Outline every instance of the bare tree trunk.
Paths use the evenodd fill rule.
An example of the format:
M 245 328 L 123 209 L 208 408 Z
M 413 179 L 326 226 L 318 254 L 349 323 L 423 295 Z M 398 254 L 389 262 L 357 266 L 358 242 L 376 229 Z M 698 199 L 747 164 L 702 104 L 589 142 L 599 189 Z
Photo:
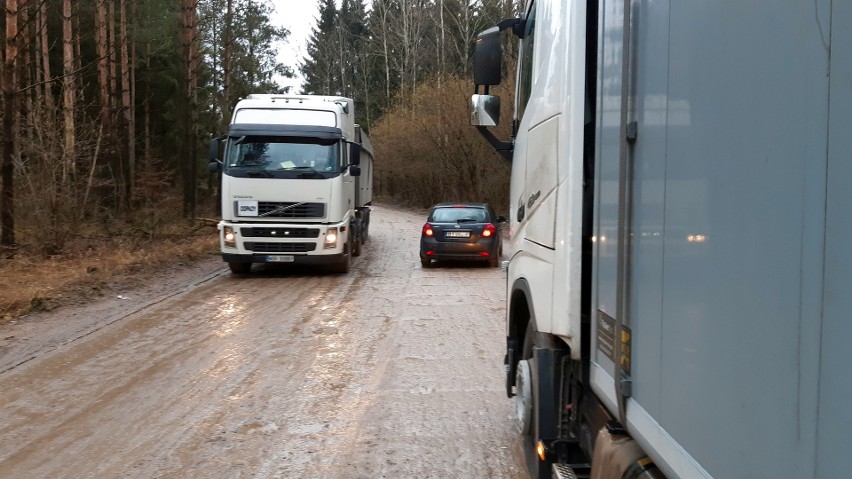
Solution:
M 33 39 L 36 38 L 35 24 L 32 20 L 35 16 L 30 13 L 29 0 L 18 0 L 18 34 L 20 38 L 19 42 L 18 81 L 19 85 L 32 85 L 38 82 L 38 76 L 34 59 L 38 57 Z M 27 94 L 19 95 L 19 120 L 24 121 L 34 110 L 34 101 L 39 89 L 32 88 L 33 94 Z
M 130 146 L 130 167 L 131 190 L 128 193 L 132 193 L 136 183 L 137 155 L 136 145 L 137 141 L 136 134 L 136 116 L 137 86 L 136 77 L 137 53 L 135 37 L 132 33 L 128 40 L 131 42 L 129 67 L 130 77 L 129 81 L 130 85 L 129 112 L 129 124 L 128 128 L 129 134 L 128 143 Z M 130 18 L 138 18 L 137 5 L 137 0 L 131 0 Z
M 114 106 L 112 99 L 115 95 L 118 88 L 117 71 L 117 64 L 116 53 L 118 42 L 116 38 L 115 17 L 115 0 L 107 0 L 107 17 L 108 39 L 107 37 L 108 52 L 109 91 L 111 99 L 110 104 Z
M 370 15 L 374 18 L 378 19 L 375 24 L 376 26 L 372 32 L 373 38 L 369 43 L 371 45 L 379 45 L 374 55 L 383 59 L 384 79 L 384 98 L 386 103 L 381 106 L 385 107 L 389 105 L 391 84 L 390 77 L 390 53 L 389 24 L 389 9 L 386 1 L 378 1 L 373 2 L 372 11 Z
M 110 132 L 110 125 L 109 121 L 111 105 L 110 104 L 110 96 L 109 50 L 107 26 L 107 0 L 97 0 L 96 27 L 96 41 L 98 60 L 98 76 L 100 93 L 101 113 L 101 121 L 106 127 L 106 131 Z
M 72 0 L 63 0 L 63 103 L 64 125 L 64 145 L 62 171 L 62 184 L 66 183 L 68 175 L 73 173 L 75 145 L 75 131 L 74 114 L 75 92 L 73 39 L 72 20 Z
M 119 0 L 119 7 L 120 70 L 122 126 L 125 132 L 127 143 L 126 147 L 127 159 L 123 173 L 125 202 L 129 207 L 132 191 L 132 183 L 135 176 L 135 138 L 132 129 L 130 79 L 129 40 L 127 24 L 127 0 Z
M 198 138 L 198 77 L 200 60 L 198 44 L 198 21 L 197 12 L 198 0 L 193 0 L 190 11 L 190 25 L 191 39 L 189 51 L 190 55 L 189 95 L 190 101 L 190 129 L 189 133 L 190 147 L 189 166 L 190 164 L 190 174 L 191 210 L 189 219 L 194 221 L 196 217 L 197 195 L 197 178 Z
M 184 173 L 184 218 L 195 220 L 196 194 L 196 182 L 197 178 L 196 161 L 198 153 L 197 116 L 197 66 L 198 58 L 197 35 L 197 0 L 184 0 L 182 20 L 185 66 L 186 70 L 185 87 L 186 102 L 189 110 L 185 113 L 184 134 L 184 147 L 185 152 L 183 169 Z
M 51 85 L 52 84 L 50 63 L 49 58 L 49 43 L 47 25 L 47 1 L 40 1 L 37 17 L 37 23 L 41 62 L 41 80 L 44 84 L 44 97 L 43 101 L 46 108 L 51 116 L 55 108 Z
M 222 107 L 222 121 L 221 126 L 223 130 L 229 122 L 228 114 L 231 110 L 231 86 L 232 64 L 233 40 L 233 0 L 227 0 L 226 5 L 225 27 L 224 31 L 225 35 L 223 39 L 223 84 Z
M 338 22 L 337 32 L 338 30 L 338 46 L 337 50 L 338 56 L 338 63 L 340 68 L 339 93 L 343 96 L 348 96 L 346 66 L 349 64 L 346 59 L 346 51 L 345 47 L 346 41 L 345 34 L 346 34 L 344 26 L 342 22 Z
M 18 35 L 17 25 L 18 19 L 18 5 L 16 0 L 6 0 L 6 35 L 5 40 L 6 46 L 3 67 L 3 155 L 0 167 L 0 178 L 2 178 L 2 194 L 0 194 L 0 246 L 11 247 L 15 246 L 14 215 L 14 155 L 16 146 L 15 123 L 16 92 L 17 88 L 15 74 L 15 68 L 18 53 L 17 49 Z
M 445 44 L 445 35 L 444 12 L 444 4 L 443 0 L 440 0 L 439 4 L 440 26 L 440 43 L 437 49 L 439 70 L 438 81 L 438 88 L 440 89 L 442 85 L 444 73 L 444 60 L 445 54 L 444 50 Z
M 82 59 L 83 57 L 81 48 L 80 21 L 79 8 L 81 1 L 72 1 L 72 27 L 73 31 L 78 33 L 73 37 L 74 53 L 74 60 L 73 64 L 75 72 L 82 72 Z M 77 92 L 79 92 L 78 96 L 82 97 L 84 89 L 84 80 L 82 74 L 76 74 L 75 79 Z
M 151 86 L 150 75 L 145 73 L 145 94 L 143 102 L 144 115 L 143 136 L 143 148 L 144 168 L 146 174 L 150 172 L 152 168 L 151 149 L 151 107 L 150 103 L 151 91 Z M 146 60 L 145 64 L 150 64 L 151 54 L 151 46 L 149 41 L 146 45 L 146 51 L 145 56 Z

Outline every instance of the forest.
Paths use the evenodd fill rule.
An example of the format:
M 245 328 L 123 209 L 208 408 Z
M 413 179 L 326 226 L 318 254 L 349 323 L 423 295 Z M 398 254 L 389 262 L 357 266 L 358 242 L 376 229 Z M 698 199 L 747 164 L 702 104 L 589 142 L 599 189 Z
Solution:
M 209 140 L 225 131 L 233 104 L 248 93 L 293 93 L 349 96 L 355 99 L 357 120 L 370 134 L 376 149 L 375 195 L 393 203 L 425 208 L 438 201 L 489 201 L 499 210 L 507 210 L 509 168 L 469 124 L 468 98 L 473 91 L 471 68 L 475 34 L 517 13 L 518 5 L 511 0 L 320 0 L 305 58 L 287 65 L 279 60 L 291 47 L 289 31 L 272 23 L 274 9 L 286 9 L 288 2 L 261 0 L 7 0 L 0 11 L 2 96 L 0 178 L 0 261 L 32 261 L 95 256 L 122 249 L 132 252 L 161 241 L 200 236 L 215 238 L 208 221 L 217 216 L 217 177 L 207 172 Z M 497 136 L 509 137 L 513 85 L 508 74 L 503 84 L 494 90 L 504 98 L 504 119 Z M 280 84 L 298 73 L 305 79 L 300 91 L 289 91 Z M 507 43 L 507 72 L 512 70 L 513 48 Z

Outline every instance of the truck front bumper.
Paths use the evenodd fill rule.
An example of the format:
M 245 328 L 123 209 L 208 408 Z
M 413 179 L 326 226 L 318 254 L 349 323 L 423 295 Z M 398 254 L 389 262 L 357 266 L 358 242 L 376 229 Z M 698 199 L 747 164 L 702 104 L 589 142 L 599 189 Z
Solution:
M 222 253 L 223 260 L 228 263 L 258 263 L 281 264 L 338 264 L 345 259 L 346 253 L 322 255 L 288 254 L 238 254 Z

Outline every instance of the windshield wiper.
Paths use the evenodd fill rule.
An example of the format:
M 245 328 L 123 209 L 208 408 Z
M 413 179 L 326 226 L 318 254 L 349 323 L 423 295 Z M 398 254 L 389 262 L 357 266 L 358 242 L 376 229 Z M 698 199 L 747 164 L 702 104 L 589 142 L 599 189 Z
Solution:
M 290 168 L 284 170 L 287 171 L 292 171 L 296 170 L 300 171 L 299 178 L 308 178 L 312 177 L 317 178 L 325 178 L 320 172 L 309 166 L 297 166 Z
M 264 177 L 268 178 L 273 177 L 272 173 L 264 169 L 250 169 L 252 170 L 247 170 L 246 173 L 249 177 Z

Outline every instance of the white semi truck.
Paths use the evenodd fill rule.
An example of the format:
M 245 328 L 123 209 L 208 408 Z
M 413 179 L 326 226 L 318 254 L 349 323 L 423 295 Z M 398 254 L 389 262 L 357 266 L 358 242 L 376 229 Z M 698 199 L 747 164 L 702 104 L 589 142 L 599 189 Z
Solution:
M 221 172 L 222 219 L 218 226 L 222 255 L 233 273 L 249 273 L 253 263 L 326 264 L 341 274 L 349 271 L 352 257 L 360 255 L 362 245 L 368 237 L 372 196 L 372 147 L 367 136 L 355 122 L 354 101 L 348 98 L 327 96 L 291 96 L 268 94 L 252 94 L 236 104 L 227 135 L 210 143 L 210 172 Z
M 510 259 L 507 284 L 507 395 L 514 396 L 533 477 L 783 479 L 852 477 L 852 368 L 847 356 L 852 347 L 852 60 L 852 2 L 832 0 L 669 1 L 613 0 L 527 0 L 522 17 L 505 21 L 478 36 L 474 60 L 473 122 L 499 153 L 512 161 L 510 196 Z M 488 90 L 501 82 L 501 30 L 509 30 L 520 38 L 512 141 L 502 141 L 485 128 L 499 122 L 499 99 Z

